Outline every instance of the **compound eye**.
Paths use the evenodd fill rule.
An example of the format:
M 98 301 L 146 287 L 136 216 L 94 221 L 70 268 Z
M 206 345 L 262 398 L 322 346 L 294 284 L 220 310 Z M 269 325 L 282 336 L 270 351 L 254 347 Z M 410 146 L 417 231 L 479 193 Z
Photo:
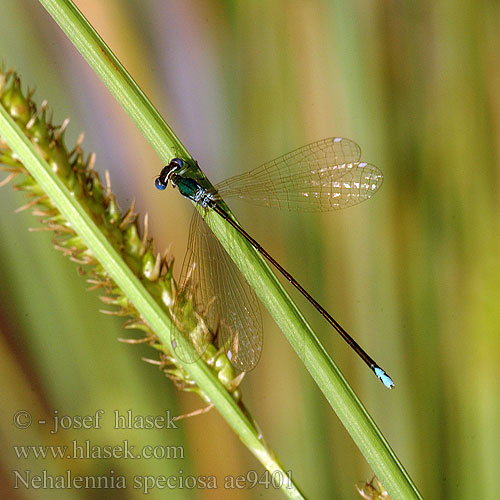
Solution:
M 157 177 L 155 180 L 155 187 L 159 190 L 161 191 L 166 189 L 167 185 L 168 184 L 163 181 L 162 181 L 161 177 Z
M 184 165 L 184 163 L 182 159 L 178 158 L 174 158 L 171 162 L 171 164 L 174 163 L 178 166 L 178 169 L 182 169 Z

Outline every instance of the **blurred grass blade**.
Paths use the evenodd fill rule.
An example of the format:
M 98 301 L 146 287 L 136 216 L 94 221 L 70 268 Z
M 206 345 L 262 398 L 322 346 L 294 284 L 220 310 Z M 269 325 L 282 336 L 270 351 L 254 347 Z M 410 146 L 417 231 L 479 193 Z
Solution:
M 207 222 L 247 279 L 282 330 L 349 433 L 391 496 L 398 499 L 420 498 L 418 491 L 377 427 L 341 374 L 279 282 L 262 258 L 236 231 L 231 229 L 215 214 L 208 213 Z M 72 2 L 68 0 L 39 0 L 123 107 L 165 163 L 175 156 L 190 160 L 190 155 L 104 42 Z

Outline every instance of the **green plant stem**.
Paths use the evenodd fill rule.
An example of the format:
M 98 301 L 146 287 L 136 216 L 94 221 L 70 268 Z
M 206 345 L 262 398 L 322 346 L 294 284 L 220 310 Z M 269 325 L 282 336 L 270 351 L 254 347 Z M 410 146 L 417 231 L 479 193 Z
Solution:
M 61 212 L 117 285 L 132 303 L 165 345 L 169 345 L 169 338 L 172 324 L 165 312 L 146 290 L 92 220 L 85 210 L 72 195 L 11 117 L 4 107 L 0 105 L 0 135 L 17 155 L 22 163 Z M 263 443 L 256 428 L 203 361 L 182 365 L 235 431 L 243 442 L 254 454 L 270 473 L 278 471 L 285 477 L 286 473 L 272 452 Z M 304 498 L 297 487 L 292 482 L 288 488 L 283 488 L 290 498 Z
M 208 214 L 207 221 L 214 232 L 236 263 L 282 330 L 351 436 L 391 496 L 398 499 L 421 498 L 415 486 L 377 427 L 332 360 L 321 345 L 309 326 L 260 255 L 235 231 L 214 214 Z M 93 28 L 70 0 L 39 0 L 116 98 L 157 152 L 164 163 L 176 155 L 189 160 L 190 155 Z M 193 372 L 193 379 L 198 380 Z

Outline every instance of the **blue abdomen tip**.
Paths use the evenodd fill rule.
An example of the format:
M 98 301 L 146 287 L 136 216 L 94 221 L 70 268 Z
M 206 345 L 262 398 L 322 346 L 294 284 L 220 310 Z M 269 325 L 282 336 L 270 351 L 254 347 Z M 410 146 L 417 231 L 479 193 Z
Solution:
M 376 375 L 387 388 L 392 389 L 395 385 L 391 378 L 379 367 L 375 367 L 374 371 Z

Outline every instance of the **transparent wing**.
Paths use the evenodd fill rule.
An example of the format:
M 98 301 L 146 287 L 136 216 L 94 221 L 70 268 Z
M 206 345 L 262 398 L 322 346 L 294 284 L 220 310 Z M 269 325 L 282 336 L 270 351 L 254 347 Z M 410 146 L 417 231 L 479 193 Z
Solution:
M 247 173 L 229 178 L 216 186 L 219 196 L 224 199 L 237 198 L 270 207 L 292 210 L 309 211 L 327 211 L 352 206 L 370 198 L 379 188 L 383 181 L 383 174 L 376 166 L 360 161 L 361 151 L 359 146 L 349 139 L 336 137 L 321 140 L 300 148 L 262 165 Z
M 234 367 L 241 371 L 249 371 L 256 366 L 260 358 L 263 340 L 262 333 L 262 321 L 257 297 L 239 270 L 196 210 L 191 221 L 188 248 L 181 274 L 181 286 L 188 285 L 191 289 L 198 310 L 205 310 L 204 318 L 211 332 L 215 333 L 215 344 L 226 352 Z M 174 351 L 182 359 L 187 362 L 195 361 L 192 355 L 178 349 Z M 190 336 L 189 341 L 194 343 L 199 357 L 205 351 L 196 346 L 196 338 Z M 176 340 L 177 330 L 172 330 L 173 345 L 181 346 Z
M 200 265 L 197 249 L 203 244 L 203 239 L 198 236 L 199 217 L 193 217 L 191 221 L 187 250 L 183 264 L 179 283 L 180 289 L 186 293 L 179 296 L 172 309 L 172 313 L 174 326 L 171 331 L 171 344 L 176 357 L 187 363 L 193 363 L 204 353 L 211 339 L 211 335 L 208 325 L 197 321 L 193 314 L 193 309 L 198 311 L 203 302 L 199 295 L 200 291 L 200 275 L 203 271 Z M 185 349 L 183 343 L 178 341 L 180 336 L 184 337 L 194 349 Z M 180 297 L 187 297 L 181 301 Z M 204 326 L 206 330 L 199 330 Z

